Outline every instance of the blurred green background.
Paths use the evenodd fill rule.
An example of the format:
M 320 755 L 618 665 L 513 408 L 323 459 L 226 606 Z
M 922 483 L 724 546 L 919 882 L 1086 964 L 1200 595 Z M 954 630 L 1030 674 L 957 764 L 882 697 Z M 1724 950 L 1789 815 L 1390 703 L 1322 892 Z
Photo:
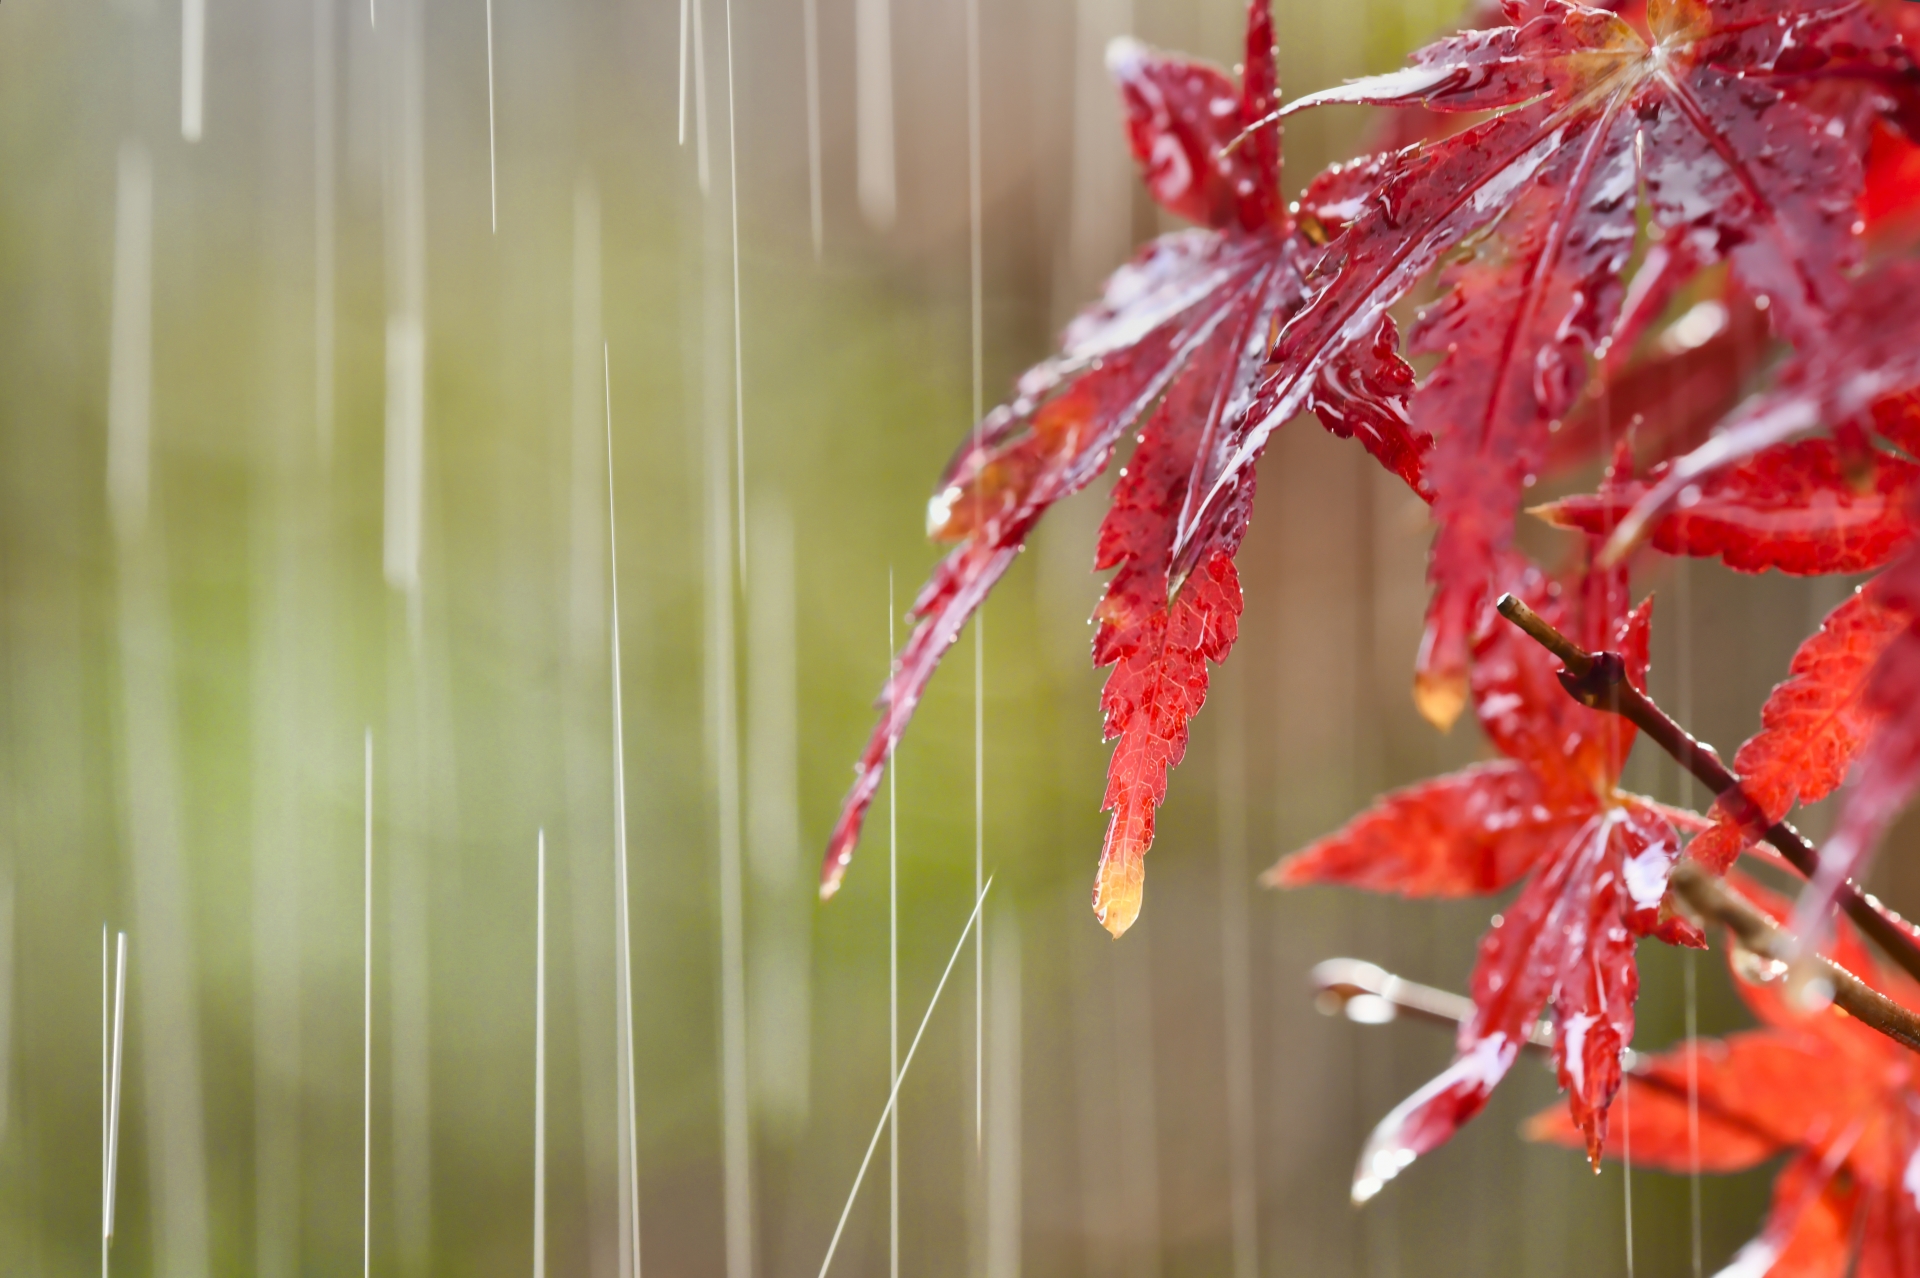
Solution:
M 646 1274 L 814 1275 L 888 1089 L 887 828 L 897 818 L 902 1044 L 917 1024 L 973 899 L 973 635 L 962 638 L 901 748 L 896 812 L 883 795 L 840 897 L 814 902 L 816 864 L 886 668 L 889 588 L 899 613 L 937 555 L 920 537 L 926 493 L 971 416 L 965 0 L 657 0 L 557 5 L 495 0 L 8 0 L 0 20 L 0 462 L 0 1270 L 82 1274 L 100 1262 L 100 928 L 130 933 L 115 1273 L 347 1274 L 362 1264 L 363 748 L 373 743 L 372 1271 L 512 1275 L 534 1267 L 536 838 L 546 844 L 546 1272 L 624 1278 L 623 1203 L 636 1200 Z M 1493 902 L 1431 904 L 1258 890 L 1252 875 L 1380 791 L 1478 757 L 1473 731 L 1433 734 L 1406 696 L 1423 599 L 1424 511 L 1359 452 L 1300 422 L 1268 449 L 1248 548 L 1244 635 L 1171 785 L 1139 927 L 1115 944 L 1088 910 L 1106 758 L 1087 648 L 1098 491 L 1057 510 L 986 611 L 984 1072 L 977 1117 L 974 964 L 958 964 L 901 1094 L 900 1267 L 911 1274 L 1585 1274 L 1626 1270 L 1623 1177 L 1514 1134 L 1555 1092 L 1547 1071 L 1523 1062 L 1485 1117 L 1359 1212 L 1346 1203 L 1351 1161 L 1372 1122 L 1446 1061 L 1447 1036 L 1419 1025 L 1355 1026 L 1313 1012 L 1306 971 L 1336 953 L 1459 989 Z M 984 387 L 991 403 L 1134 244 L 1166 227 L 1134 182 L 1100 55 L 1117 33 L 1233 62 L 1242 18 L 1235 0 L 980 0 Z M 1742 738 L 1796 642 L 1844 589 L 1692 569 L 1659 568 L 1655 689 L 1725 750 Z M 1446 3 L 1280 4 L 1283 85 L 1294 94 L 1390 65 L 1456 16 Z M 623 1188 L 606 434 L 617 520 L 638 1185 Z M 1687 1182 L 1645 1173 L 1631 1181 L 1637 1273 L 1692 1273 Z M 884 1139 L 833 1262 L 840 1275 L 887 1270 L 889 1168 Z M 1720 1265 L 1759 1221 L 1763 1172 L 1704 1183 L 1704 1261 Z M 1641 1045 L 1681 1035 L 1683 957 L 1644 946 Z M 1356 147 L 1365 117 L 1330 111 L 1289 126 L 1289 183 Z M 725 866 L 738 853 L 742 929 L 736 1032 L 726 1033 Z M 1699 959 L 1699 1021 L 1710 1032 L 1740 1023 L 1719 959 Z M 735 1215 L 727 1228 L 726 1040 L 736 1056 Z M 731 173 L 737 173 L 741 418 L 735 421 Z M 205 18 L 199 139 L 184 139 L 196 15 Z M 1672 765 L 1641 754 L 1631 783 L 1682 800 Z M 809 13 L 817 55 L 819 251 L 809 124 Z M 681 99 L 682 12 L 698 18 Z

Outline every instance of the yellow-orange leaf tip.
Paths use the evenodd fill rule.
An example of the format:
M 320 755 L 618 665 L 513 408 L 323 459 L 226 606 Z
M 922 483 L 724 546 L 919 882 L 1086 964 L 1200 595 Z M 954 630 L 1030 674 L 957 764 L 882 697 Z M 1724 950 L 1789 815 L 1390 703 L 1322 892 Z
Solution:
M 1098 921 L 1116 939 L 1123 935 L 1139 917 L 1143 894 L 1143 857 L 1104 858 L 1097 876 L 1093 896 L 1093 909 Z
M 1443 732 L 1449 731 L 1465 707 L 1468 694 L 1467 680 L 1464 672 L 1423 672 L 1416 675 L 1413 694 L 1416 706 L 1422 716 Z

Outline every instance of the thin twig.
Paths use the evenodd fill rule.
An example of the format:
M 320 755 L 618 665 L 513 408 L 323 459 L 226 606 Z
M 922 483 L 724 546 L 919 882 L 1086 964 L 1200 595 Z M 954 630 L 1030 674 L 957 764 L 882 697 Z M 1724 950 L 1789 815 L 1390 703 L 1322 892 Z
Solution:
M 1562 661 L 1561 683 L 1573 698 L 1591 708 L 1612 712 L 1629 720 L 1721 799 L 1724 809 L 1747 831 L 1760 828 L 1767 819 L 1711 745 L 1698 741 L 1626 678 L 1624 661 L 1616 652 L 1587 652 L 1516 596 L 1507 593 L 1497 603 L 1497 611 Z M 1846 914 L 1884 953 L 1909 974 L 1920 980 L 1920 946 L 1912 925 L 1849 881 L 1839 897 Z M 1801 875 L 1811 878 L 1819 866 L 1819 852 L 1790 824 L 1782 820 L 1765 826 L 1763 836 Z
M 1697 914 L 1727 926 L 1740 945 L 1751 952 L 1784 964 L 1811 959 L 1833 988 L 1833 1003 L 1866 1025 L 1916 1051 L 1920 1051 L 1920 1015 L 1875 990 L 1846 969 L 1824 956 L 1804 954 L 1797 939 L 1719 878 L 1695 862 L 1683 860 L 1675 864 L 1669 881 L 1675 894 Z
M 1402 978 L 1370 962 L 1347 958 L 1330 958 L 1315 965 L 1310 974 L 1318 1008 L 1328 1015 L 1339 1014 L 1360 1023 L 1381 1023 L 1403 1016 L 1452 1029 L 1472 1016 L 1473 1002 L 1466 996 Z M 1529 1033 L 1527 1047 L 1541 1049 L 1550 1048 L 1553 1038 L 1552 1022 L 1537 1019 Z
M 1472 1013 L 1473 1003 L 1466 996 L 1401 978 L 1370 962 L 1348 958 L 1332 958 L 1315 965 L 1310 976 L 1319 1009 L 1328 1015 L 1342 1015 L 1358 1023 L 1375 1024 L 1398 1019 L 1398 1013 L 1427 1024 L 1451 1029 Z M 1652 1057 L 1627 1048 L 1622 1057 L 1622 1070 L 1632 1075 L 1636 1084 L 1685 1102 L 1689 1094 L 1688 1084 L 1655 1070 Z M 1750 1116 L 1733 1111 L 1702 1098 L 1698 1107 L 1718 1123 L 1740 1128 L 1768 1144 L 1794 1143 L 1787 1134 L 1765 1127 Z M 1524 1047 L 1535 1054 L 1546 1054 L 1552 1047 L 1553 1023 L 1537 1020 Z

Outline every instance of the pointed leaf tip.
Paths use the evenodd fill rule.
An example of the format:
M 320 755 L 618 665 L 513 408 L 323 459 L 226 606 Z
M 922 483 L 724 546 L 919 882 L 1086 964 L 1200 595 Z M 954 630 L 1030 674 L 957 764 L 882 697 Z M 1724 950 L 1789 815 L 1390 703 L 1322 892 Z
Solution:
M 1502 1032 L 1479 1038 L 1438 1075 L 1402 1101 L 1379 1122 L 1370 1135 L 1356 1166 L 1351 1195 L 1355 1205 L 1365 1204 L 1422 1155 L 1438 1147 L 1483 1108 L 1490 1093 L 1518 1056 L 1519 1043 Z
M 1093 910 L 1097 920 L 1117 940 L 1138 921 L 1143 895 L 1143 864 L 1139 856 L 1104 859 L 1097 874 L 1093 897 Z
M 1468 695 L 1468 681 L 1463 673 L 1455 671 L 1423 672 L 1416 674 L 1413 695 L 1416 706 L 1422 716 L 1442 732 L 1448 732 L 1464 709 Z

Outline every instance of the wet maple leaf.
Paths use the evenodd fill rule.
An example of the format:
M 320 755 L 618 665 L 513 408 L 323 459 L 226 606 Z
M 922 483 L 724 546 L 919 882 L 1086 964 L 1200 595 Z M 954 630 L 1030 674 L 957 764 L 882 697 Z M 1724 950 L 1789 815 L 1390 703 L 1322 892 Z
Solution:
M 1852 474 L 1839 441 L 1825 438 L 1778 444 L 1703 477 L 1652 525 L 1647 540 L 1667 554 L 1719 558 L 1735 571 L 1760 572 L 1772 569 L 1795 575 L 1858 573 L 1883 568 L 1915 535 L 1907 510 L 1920 492 L 1920 465 L 1889 455 L 1868 453 L 1862 458 L 1864 474 Z M 1535 510 L 1549 523 L 1593 534 L 1609 534 L 1648 490 L 1660 482 L 1670 466 L 1663 462 L 1644 479 L 1613 485 L 1606 494 L 1567 498 Z
M 1275 106 L 1274 49 L 1268 0 L 1252 0 L 1248 12 L 1246 72 L 1240 85 L 1216 68 L 1117 40 L 1108 64 L 1121 89 L 1131 146 L 1154 196 L 1170 211 L 1204 225 L 1156 239 L 1108 281 L 1103 299 L 1068 326 L 1059 355 L 1022 375 L 1013 401 L 996 409 L 962 445 L 929 505 L 929 535 L 957 543 L 911 607 L 916 624 L 879 698 L 881 713 L 829 841 L 820 890 L 831 896 L 847 866 L 885 766 L 938 663 L 1052 504 L 1086 486 L 1104 469 L 1125 434 L 1151 410 L 1102 532 L 1099 566 L 1119 568 L 1099 609 L 1095 660 L 1116 667 L 1103 698 L 1107 735 L 1117 738 L 1105 806 L 1112 811 L 1094 894 L 1096 915 L 1117 936 L 1138 916 L 1143 863 L 1169 770 L 1183 754 L 1188 722 L 1205 700 L 1208 662 L 1222 661 L 1233 642 L 1241 600 L 1232 562 L 1247 508 L 1187 589 L 1175 591 L 1166 571 L 1175 521 L 1196 454 L 1240 412 L 1258 376 L 1271 334 L 1304 301 L 1304 272 L 1321 250 L 1295 230 L 1280 200 L 1278 128 L 1246 129 Z M 1398 354 L 1395 328 L 1385 319 L 1317 382 L 1307 403 L 1337 435 L 1355 438 L 1418 491 L 1427 441 L 1409 428 L 1404 401 L 1414 378 Z
M 1872 671 L 1887 646 L 1909 623 L 1903 611 L 1883 605 L 1876 589 L 1858 591 L 1831 612 L 1818 631 L 1802 644 L 1791 661 L 1789 677 L 1774 688 L 1762 710 L 1762 729 L 1742 744 L 1733 761 L 1740 785 L 1715 801 L 1711 813 L 1715 825 L 1689 845 L 1689 854 L 1716 872 L 1725 872 L 1744 849 L 1760 839 L 1767 827 L 1787 816 L 1796 804 L 1816 802 L 1840 787 L 1856 755 L 1880 719 L 1881 711 L 1863 697 Z
M 1748 391 L 1771 351 L 1767 316 L 1741 291 L 1727 286 L 1697 301 L 1660 332 L 1643 353 L 1635 346 L 1652 325 L 1647 311 L 1664 308 L 1673 290 L 1659 286 L 1661 249 L 1638 272 L 1593 376 L 1550 438 L 1543 476 L 1560 474 L 1587 463 L 1624 438 L 1630 440 L 1636 463 L 1648 467 L 1696 447 Z
M 1920 389 L 1920 263 L 1908 261 L 1883 265 L 1851 285 L 1844 305 L 1832 315 L 1828 333 L 1798 351 L 1766 393 L 1752 397 L 1719 426 L 1708 440 L 1652 473 L 1627 512 L 1608 516 L 1612 529 L 1605 557 L 1616 560 L 1637 545 L 1689 492 L 1704 495 L 1709 478 L 1826 425 L 1858 437 L 1870 432 L 1905 450 L 1920 442 L 1920 420 L 1915 398 Z M 1789 459 L 1825 465 L 1820 449 L 1801 453 L 1777 452 L 1760 467 L 1778 468 Z M 1868 487 L 1911 485 L 1911 471 L 1892 463 L 1886 478 L 1874 474 Z M 1829 481 L 1811 472 L 1802 477 L 1776 472 L 1772 484 L 1804 482 L 1813 493 Z M 1854 498 L 1857 510 L 1872 510 L 1870 495 L 1862 489 Z M 1848 469 L 1845 449 L 1835 454 L 1844 476 Z
M 1549 0 L 1537 8 L 1515 8 L 1516 25 L 1452 36 L 1414 54 L 1409 68 L 1303 98 L 1287 110 L 1337 102 L 1498 114 L 1466 131 L 1374 161 L 1377 187 L 1330 246 L 1313 299 L 1281 330 L 1256 404 L 1227 439 L 1204 455 L 1180 527 L 1176 571 L 1202 561 L 1271 430 L 1299 411 L 1322 367 L 1464 242 L 1478 245 L 1443 273 L 1446 292 L 1409 339 L 1414 349 L 1443 356 L 1412 402 L 1416 425 L 1437 439 L 1429 469 L 1438 531 L 1429 573 L 1435 591 L 1415 679 L 1427 717 L 1448 724 L 1465 703 L 1470 638 L 1491 598 L 1492 575 L 1510 540 L 1521 491 L 1544 463 L 1550 424 L 1572 405 L 1594 352 L 1620 312 L 1623 278 L 1646 219 L 1664 243 L 1682 245 L 1689 270 L 1726 261 L 1745 290 L 1767 298 L 1776 329 L 1795 343 L 1812 343 L 1847 297 L 1846 276 L 1859 258 L 1853 226 L 1869 114 L 1805 105 L 1783 85 L 1806 83 L 1837 63 L 1876 59 L 1899 41 L 1862 5 L 1826 9 L 1757 0 L 1652 0 L 1641 31 L 1621 15 Z
M 1579 705 L 1558 683 L 1554 659 L 1511 626 L 1498 622 L 1477 634 L 1470 687 L 1480 721 L 1504 759 L 1387 795 L 1346 827 L 1279 862 L 1264 880 L 1278 886 L 1337 883 L 1414 895 L 1450 896 L 1498 890 L 1526 878 L 1515 904 L 1496 918 L 1481 942 L 1471 982 L 1473 1013 L 1460 1027 L 1453 1065 L 1389 1113 L 1370 1136 L 1356 1172 L 1353 1195 L 1362 1201 L 1478 1113 L 1519 1052 L 1545 1006 L 1555 1011 L 1553 1057 L 1571 1112 L 1596 1158 L 1605 1138 L 1608 1107 L 1619 1082 L 1619 1055 L 1632 1037 L 1637 938 L 1650 934 L 1697 945 L 1698 932 L 1662 909 L 1668 873 L 1681 844 L 1669 811 L 1615 788 L 1635 731 L 1624 719 Z M 1549 591 L 1535 569 L 1525 569 L 1510 584 L 1549 617 L 1589 636 L 1589 645 L 1617 650 L 1635 687 L 1645 685 L 1650 604 L 1621 615 L 1619 577 L 1590 573 L 1580 601 Z
M 1222 401 L 1238 379 L 1224 376 L 1229 367 L 1259 361 L 1265 342 L 1262 310 L 1250 309 L 1238 324 L 1221 330 L 1195 361 L 1193 375 L 1178 382 L 1149 422 L 1134 455 L 1116 486 L 1112 505 L 1100 529 L 1096 567 L 1118 569 L 1095 612 L 1094 663 L 1114 667 L 1101 696 L 1107 738 L 1117 738 L 1103 808 L 1111 813 L 1092 896 L 1096 918 L 1117 937 L 1137 918 L 1142 897 L 1145 853 L 1152 841 L 1156 810 L 1165 797 L 1168 771 L 1184 756 L 1188 723 L 1204 702 L 1208 684 L 1207 663 L 1223 661 L 1236 639 L 1242 597 L 1230 550 L 1216 556 L 1170 601 L 1168 587 L 1168 505 L 1177 502 L 1188 474 L 1192 448 L 1225 407 Z
M 1832 837 L 1822 849 L 1820 868 L 1797 904 L 1793 925 L 1803 935 L 1815 935 L 1823 925 L 1844 882 L 1861 873 L 1884 834 L 1920 787 L 1920 550 L 1911 549 L 1871 586 L 1881 606 L 1898 620 L 1867 680 L 1860 716 L 1874 721 L 1869 736 L 1858 752 L 1857 770 L 1849 782 Z
M 1630 1079 L 1631 1103 L 1624 1108 L 1625 1138 L 1615 1144 L 1634 1164 L 1679 1173 L 1737 1171 L 1785 1153 L 1765 1225 L 1722 1273 L 1783 1278 L 1896 1278 L 1920 1271 L 1920 1207 L 1912 1188 L 1920 1171 L 1920 1057 L 1833 1007 L 1809 1016 L 1790 1007 L 1782 978 L 1755 984 L 1735 961 L 1736 988 L 1763 1027 L 1714 1039 L 1693 1040 L 1644 1061 Z M 1899 974 L 1878 969 L 1850 929 L 1836 937 L 1833 958 L 1878 990 L 1911 1006 L 1920 989 Z M 1558 1107 L 1537 1115 L 1526 1128 L 1531 1138 L 1578 1147 L 1585 1137 Z M 1776 918 L 1785 917 L 1785 903 L 1748 882 L 1740 888 Z

